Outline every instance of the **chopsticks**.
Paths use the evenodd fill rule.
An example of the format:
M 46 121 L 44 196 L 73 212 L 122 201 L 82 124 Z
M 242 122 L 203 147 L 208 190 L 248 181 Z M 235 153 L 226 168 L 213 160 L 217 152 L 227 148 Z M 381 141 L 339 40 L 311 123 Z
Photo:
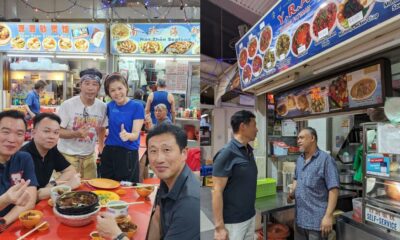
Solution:
M 38 225 L 34 228 L 28 232 L 17 239 L 17 240 L 21 240 L 25 238 L 37 230 L 44 225 L 47 224 L 47 221 L 46 221 L 42 222 L 42 223 Z
M 139 201 L 137 202 L 130 202 L 112 205 L 112 207 L 115 207 L 129 205 L 134 205 L 146 203 L 143 201 Z M 107 207 L 109 206 L 106 205 L 99 205 L 98 208 Z

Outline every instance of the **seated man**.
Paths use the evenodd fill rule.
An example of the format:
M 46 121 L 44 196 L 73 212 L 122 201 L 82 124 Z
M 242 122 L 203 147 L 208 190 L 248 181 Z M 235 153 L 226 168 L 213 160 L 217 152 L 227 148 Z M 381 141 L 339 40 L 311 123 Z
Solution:
M 150 114 L 149 113 L 146 117 L 146 119 L 147 125 L 146 123 L 147 129 L 150 129 L 161 124 L 172 124 L 171 120 L 167 117 L 168 110 L 165 104 L 159 104 L 154 107 L 154 112 L 157 122 L 154 126 L 153 123 L 152 123 Z
M 31 209 L 35 207 L 37 191 L 36 186 L 38 185 L 31 156 L 27 153 L 18 151 L 24 141 L 26 129 L 26 123 L 24 119 L 24 114 L 15 110 L 8 111 L 0 112 L 0 232 L 4 231 L 7 226 L 16 220 L 21 212 Z
M 39 200 L 49 198 L 51 188 L 60 183 L 67 185 L 74 189 L 80 186 L 80 179 L 79 175 L 74 168 L 57 149 L 57 143 L 59 139 L 60 126 L 61 120 L 59 116 L 51 113 L 39 113 L 33 120 L 33 127 L 32 132 L 33 140 L 21 148 L 21 151 L 27 152 L 32 156 L 35 168 L 37 179 L 39 184 L 38 197 Z M 54 170 L 61 175 L 54 181 L 49 181 Z
M 169 240 L 196 239 L 200 239 L 200 183 L 185 163 L 187 156 L 187 137 L 185 132 L 180 128 L 176 126 L 167 124 L 168 125 L 158 126 L 151 130 L 147 136 L 148 155 L 151 166 L 157 176 L 161 181 L 160 187 L 158 191 L 155 206 L 155 210 L 152 216 L 147 239 L 151 240 L 160 239 Z M 111 215 L 101 212 L 97 218 L 97 229 L 102 236 L 114 239 L 129 239 L 123 236 L 114 219 Z

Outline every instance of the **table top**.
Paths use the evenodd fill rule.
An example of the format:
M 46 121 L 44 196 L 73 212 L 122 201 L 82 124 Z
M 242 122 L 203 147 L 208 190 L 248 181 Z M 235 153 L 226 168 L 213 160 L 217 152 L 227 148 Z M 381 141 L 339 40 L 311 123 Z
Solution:
M 38 239 L 43 240 L 65 239 L 68 235 L 68 239 L 81 240 L 88 240 L 90 232 L 95 231 L 96 225 L 96 221 L 92 222 L 88 225 L 80 227 L 73 227 L 67 226 L 59 222 L 54 215 L 52 207 L 48 205 L 48 200 L 41 200 L 34 209 L 42 211 L 44 215 L 43 220 L 48 222 L 50 226 L 49 229 L 42 232 L 37 231 L 28 236 L 26 239 Z M 153 192 L 147 199 L 145 199 L 139 196 L 133 188 L 123 188 L 128 192 L 124 195 L 120 196 L 120 199 L 127 202 L 144 201 L 144 204 L 132 205 L 129 206 L 128 211 L 133 223 L 134 223 L 138 226 L 138 230 L 134 237 L 136 239 L 145 239 L 146 237 L 150 221 L 150 217 L 154 202 L 157 188 Z M 8 229 L 1 234 L 1 239 L 16 239 L 29 231 L 22 226 L 19 220 L 16 220 L 12 225 L 7 228 Z M 89 185 L 84 184 L 77 190 L 97 190 Z M 145 181 L 147 183 L 156 183 L 158 179 Z M 109 190 L 114 192 L 120 188 Z M 104 207 L 101 211 L 106 211 Z

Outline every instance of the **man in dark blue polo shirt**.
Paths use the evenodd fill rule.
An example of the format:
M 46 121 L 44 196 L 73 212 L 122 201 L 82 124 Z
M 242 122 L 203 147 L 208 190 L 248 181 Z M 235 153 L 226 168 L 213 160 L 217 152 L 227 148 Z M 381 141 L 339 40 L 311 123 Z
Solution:
M 305 240 L 312 239 L 327 239 L 332 230 L 333 220 L 333 213 L 335 209 L 339 192 L 339 177 L 337 167 L 334 159 L 329 155 L 318 148 L 317 143 L 317 134 L 314 128 L 308 127 L 299 132 L 297 143 L 303 153 L 297 160 L 296 164 L 295 175 L 293 186 L 295 190 L 290 194 L 289 198 L 296 199 L 296 224 L 295 239 Z
M 12 110 L 10 111 L 0 112 L 0 232 L 4 230 L 7 226 L 16 220 L 21 212 L 35 208 L 37 190 L 36 187 L 38 185 L 31 156 L 27 153 L 22 152 L 18 152 L 24 140 L 26 129 L 26 123 L 24 119 L 24 114 L 18 111 Z
M 80 179 L 79 175 L 74 168 L 57 149 L 57 143 L 59 139 L 60 125 L 61 121 L 60 117 L 52 113 L 40 113 L 33 118 L 33 128 L 32 132 L 33 140 L 31 141 L 21 148 L 21 151 L 27 152 L 32 156 L 35 168 L 37 179 L 39 184 L 38 197 L 39 200 L 49 198 L 51 188 L 61 182 L 63 185 L 67 185 L 74 189 L 80 186 Z M 54 171 L 56 171 L 57 175 L 59 175 L 56 180 L 49 181 Z
M 186 164 L 187 152 L 187 137 L 185 132 L 180 128 L 170 124 L 158 126 L 149 131 L 146 139 L 150 164 L 157 177 L 161 179 L 160 187 L 157 193 L 155 208 L 151 220 L 147 239 L 152 240 L 158 239 L 169 240 L 196 240 L 200 239 L 200 183 L 191 171 Z M 97 229 L 102 236 L 114 239 L 126 239 L 116 225 L 115 220 L 109 214 L 100 214 L 97 219 Z
M 212 200 L 215 228 L 214 239 L 219 240 L 244 240 L 249 240 L 254 238 L 255 224 L 255 205 L 257 176 L 258 172 L 253 153 L 253 149 L 248 143 L 254 140 L 258 131 L 256 126 L 255 115 L 248 111 L 243 110 L 235 113 L 231 118 L 231 125 L 234 135 L 233 139 L 226 145 L 215 155 L 213 165 L 213 191 Z

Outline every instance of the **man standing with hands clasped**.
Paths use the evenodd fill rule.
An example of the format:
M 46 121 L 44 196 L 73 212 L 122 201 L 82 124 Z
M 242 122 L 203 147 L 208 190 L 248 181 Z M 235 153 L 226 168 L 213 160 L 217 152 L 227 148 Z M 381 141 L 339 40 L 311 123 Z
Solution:
M 317 145 L 317 135 L 316 130 L 310 127 L 306 127 L 299 133 L 297 141 L 298 145 L 303 153 L 297 160 L 296 164 L 295 175 L 293 186 L 294 191 L 289 194 L 288 200 L 296 199 L 296 207 L 295 240 L 305 240 L 318 239 L 322 240 L 327 239 L 332 230 L 333 220 L 334 220 L 333 213 L 335 209 L 339 193 L 339 178 L 336 164 L 334 159 L 325 152 L 319 149 Z
M 255 115 L 248 111 L 244 110 L 235 113 L 231 118 L 231 124 L 234 135 L 233 139 L 218 152 L 214 157 L 213 170 L 213 179 L 212 204 L 214 217 L 215 229 L 214 239 L 219 240 L 253 240 L 255 229 L 255 205 L 257 176 L 258 172 L 253 153 L 253 149 L 248 143 L 255 140 L 258 131 L 256 126 Z
M 90 179 L 97 177 L 95 147 L 98 140 L 100 154 L 104 146 L 105 127 L 107 126 L 106 113 L 106 105 L 96 98 L 101 85 L 102 74 L 96 69 L 87 69 L 80 72 L 81 84 L 81 91 L 79 96 L 72 97 L 61 104 L 58 113 L 61 119 L 60 139 L 58 145 L 58 149 L 84 179 Z

